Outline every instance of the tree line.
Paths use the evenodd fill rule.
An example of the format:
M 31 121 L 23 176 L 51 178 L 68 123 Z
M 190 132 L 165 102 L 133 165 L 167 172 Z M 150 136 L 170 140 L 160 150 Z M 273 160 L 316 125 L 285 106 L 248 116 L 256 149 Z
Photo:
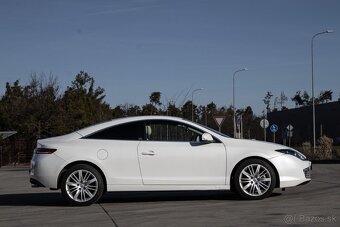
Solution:
M 233 111 L 232 106 L 226 107 L 217 107 L 215 103 L 211 102 L 206 105 L 192 105 L 191 100 L 186 101 L 181 107 L 172 102 L 162 104 L 162 95 L 160 91 L 152 92 L 149 97 L 149 103 L 141 106 L 129 104 L 124 104 L 111 107 L 105 100 L 105 89 L 95 85 L 95 78 L 81 70 L 62 93 L 56 79 L 52 76 L 48 77 L 35 74 L 31 75 L 31 79 L 29 83 L 22 86 L 18 80 L 11 84 L 7 82 L 4 94 L 0 97 L 0 125 L 1 131 L 14 130 L 18 132 L 17 137 L 32 141 L 42 138 L 61 135 L 97 123 L 120 117 L 147 115 L 164 115 L 181 117 L 191 120 L 193 107 L 194 121 L 212 128 L 217 129 L 218 128 L 212 116 L 225 116 L 226 118 L 222 131 L 227 134 L 232 134 L 232 121 Z M 250 106 L 239 110 L 237 114 L 243 114 L 244 130 L 249 138 L 256 138 L 260 139 L 260 130 L 257 131 L 259 118 L 253 112 Z
M 271 91 L 267 91 L 263 100 L 267 112 L 272 112 L 285 110 L 289 109 L 285 105 L 289 98 L 287 97 L 283 91 L 282 91 L 278 97 L 276 97 L 272 102 L 272 97 L 274 96 Z M 303 91 L 303 92 L 299 90 L 295 94 L 290 100 L 294 102 L 296 107 L 303 107 L 307 106 L 312 105 L 313 100 L 311 96 L 309 95 L 307 91 Z M 324 90 L 326 91 L 321 91 L 319 95 L 314 99 L 315 104 L 322 104 L 327 103 L 332 101 L 333 97 L 333 91 L 331 90 Z M 339 102 L 340 100 L 340 96 L 338 100 Z
M 90 125 L 120 117 L 147 115 L 162 115 L 175 116 L 191 120 L 193 111 L 193 121 L 217 130 L 218 128 L 214 120 L 214 116 L 224 116 L 225 120 L 221 128 L 221 132 L 233 136 L 233 110 L 232 106 L 226 107 L 219 107 L 212 101 L 206 105 L 192 105 L 191 100 L 186 101 L 181 107 L 172 102 L 162 103 L 162 93 L 159 91 L 152 92 L 149 97 L 149 103 L 141 106 L 130 104 L 124 104 L 111 107 L 105 100 L 105 89 L 95 85 L 95 78 L 84 71 L 80 71 L 62 93 L 56 78 L 52 75 L 48 77 L 35 74 L 32 74 L 29 83 L 22 86 L 18 80 L 11 84 L 7 82 L 4 94 L 0 97 L 0 131 L 14 130 L 18 132 L 14 139 L 22 141 L 27 145 L 17 149 L 28 154 L 32 152 L 37 139 L 51 137 L 66 134 Z M 263 140 L 263 130 L 259 123 L 263 116 L 256 116 L 253 112 L 252 108 L 249 106 L 245 108 L 237 110 L 237 117 L 242 115 L 243 133 L 243 137 L 247 138 Z M 275 98 L 272 106 L 273 93 L 267 92 L 263 100 L 268 112 L 287 109 L 285 104 L 288 99 L 282 91 L 279 97 Z M 310 104 L 310 98 L 305 91 L 303 95 L 300 91 L 291 99 L 301 106 Z M 319 97 L 318 102 L 322 103 L 332 99 L 332 91 L 326 91 Z

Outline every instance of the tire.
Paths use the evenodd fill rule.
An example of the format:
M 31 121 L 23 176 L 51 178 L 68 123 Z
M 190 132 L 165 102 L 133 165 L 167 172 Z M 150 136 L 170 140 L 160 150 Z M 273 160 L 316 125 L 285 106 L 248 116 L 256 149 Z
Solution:
M 272 167 L 267 162 L 260 159 L 253 158 L 246 160 L 239 165 L 236 170 L 233 179 L 233 187 L 235 190 L 242 198 L 250 200 L 258 200 L 263 199 L 269 197 L 272 193 L 275 187 L 276 183 L 276 176 L 274 171 Z
M 72 205 L 81 206 L 87 206 L 92 204 L 96 202 L 100 199 L 103 194 L 104 190 L 104 184 L 103 179 L 100 173 L 96 169 L 91 166 L 83 164 L 78 164 L 68 169 L 63 176 L 61 183 L 61 191 L 63 196 L 68 203 Z

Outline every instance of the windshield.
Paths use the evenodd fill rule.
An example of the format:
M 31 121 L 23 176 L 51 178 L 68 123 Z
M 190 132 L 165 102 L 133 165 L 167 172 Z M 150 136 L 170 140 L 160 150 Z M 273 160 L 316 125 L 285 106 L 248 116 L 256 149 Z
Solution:
M 199 123 L 194 122 L 194 124 L 196 124 L 215 133 L 221 136 L 230 138 L 231 137 L 218 131 L 208 127 Z M 183 120 L 185 120 L 192 123 L 193 122 L 186 119 Z
M 201 124 L 197 124 L 200 125 L 202 127 L 203 127 L 209 130 L 214 132 L 215 133 L 224 137 L 226 137 L 230 138 L 231 137 L 227 135 L 218 131 L 213 129 Z

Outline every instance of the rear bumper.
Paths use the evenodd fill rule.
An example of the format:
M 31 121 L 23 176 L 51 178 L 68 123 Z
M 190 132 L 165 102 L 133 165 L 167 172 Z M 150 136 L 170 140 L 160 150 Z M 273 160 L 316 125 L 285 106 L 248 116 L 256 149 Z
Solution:
M 29 174 L 30 174 L 30 181 L 32 185 L 32 187 L 38 187 L 57 188 L 58 178 L 59 174 L 66 162 L 65 161 L 54 154 L 34 154 L 34 155 L 31 161 L 31 166 Z

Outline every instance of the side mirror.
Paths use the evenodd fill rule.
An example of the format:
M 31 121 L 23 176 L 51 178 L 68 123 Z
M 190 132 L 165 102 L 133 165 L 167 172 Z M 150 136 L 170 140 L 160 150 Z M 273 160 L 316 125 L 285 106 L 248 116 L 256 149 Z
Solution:
M 214 142 L 214 140 L 211 134 L 207 133 L 203 133 L 205 134 L 202 134 L 202 142 L 205 142 L 210 143 Z

